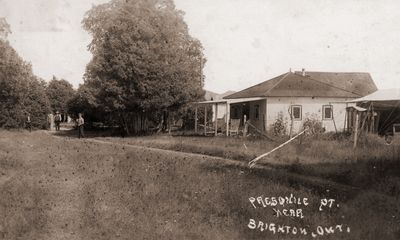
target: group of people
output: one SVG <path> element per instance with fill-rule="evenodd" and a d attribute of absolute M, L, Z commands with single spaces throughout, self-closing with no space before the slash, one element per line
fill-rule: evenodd
<path fill-rule="evenodd" d="M 49 114 L 48 119 L 49 128 L 52 130 L 54 125 L 56 131 L 60 131 L 60 126 L 63 121 L 63 118 L 59 111 L 56 111 L 55 115 L 51 114 Z M 78 116 L 77 120 L 76 118 L 76 123 L 78 130 L 78 138 L 83 138 L 84 136 L 84 131 L 83 133 L 85 123 L 81 113 L 79 113 Z M 28 115 L 27 123 L 27 127 L 28 125 L 30 130 L 31 128 L 31 124 L 30 115 Z"/>
<path fill-rule="evenodd" d="M 78 130 L 78 138 L 83 138 L 84 136 L 84 118 L 83 118 L 81 113 L 79 113 L 78 116 L 77 120 L 76 118 L 76 123 Z M 54 122 L 56 131 L 60 131 L 60 127 L 62 120 L 62 115 L 58 112 L 60 111 L 56 111 L 56 113 L 54 117 Z"/>

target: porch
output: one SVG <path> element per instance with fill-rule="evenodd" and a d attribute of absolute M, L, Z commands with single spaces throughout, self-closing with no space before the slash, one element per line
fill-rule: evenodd
<path fill-rule="evenodd" d="M 228 136 L 233 135 L 239 135 L 239 132 L 247 132 L 247 127 L 246 123 L 251 123 L 253 127 L 262 129 L 259 131 L 265 131 L 266 97 L 255 97 L 253 98 L 227 99 L 205 101 L 196 103 L 195 110 L 195 133 L 202 133 L 205 135 L 216 135 L 220 134 Z M 199 108 L 204 108 L 204 118 L 202 123 L 199 123 L 199 118 L 198 116 Z M 208 116 L 211 109 L 211 116 Z M 204 128 L 200 132 L 199 128 Z"/>

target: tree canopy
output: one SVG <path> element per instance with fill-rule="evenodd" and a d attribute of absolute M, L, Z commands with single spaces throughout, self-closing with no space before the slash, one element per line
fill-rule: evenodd
<path fill-rule="evenodd" d="M 47 117 L 47 113 L 49 113 L 49 102 L 45 92 L 45 82 L 34 75 L 30 64 L 24 61 L 10 45 L 5 39 L 0 39 L 0 127 L 11 128 L 23 127 L 27 119 L 28 114 L 30 114 L 33 127 L 43 127 L 46 125 Z M 0 21 L 0 35 L 6 36 L 3 31 L 10 32 L 9 27 L 2 28 L 2 26 L 8 26 L 5 20 Z"/>
<path fill-rule="evenodd" d="M 9 24 L 8 23 L 5 18 L 0 18 L 0 39 L 5 40 L 7 39 L 8 34 L 12 33 L 11 32 L 11 29 Z"/>
<path fill-rule="evenodd" d="M 76 118 L 77 117 L 79 113 L 83 113 L 85 116 L 89 118 L 90 119 L 85 119 L 90 121 L 102 119 L 98 115 L 103 113 L 98 109 L 98 107 L 97 102 L 92 92 L 92 88 L 87 87 L 87 85 L 80 85 L 80 86 L 72 98 L 68 101 L 67 105 L 68 109 L 68 113 L 72 116 Z"/>
<path fill-rule="evenodd" d="M 13 128 L 23 127 L 29 113 L 31 115 L 32 125 L 35 127 L 44 127 L 46 123 L 50 105 L 47 97 L 45 93 L 45 82 L 33 75 L 31 66 L 20 58 L 15 50 L 6 42 L 0 39 L 0 127 Z"/>
<path fill-rule="evenodd" d="M 63 79 L 58 80 L 54 75 L 53 78 L 49 83 L 46 89 L 46 93 L 50 101 L 50 104 L 53 112 L 58 111 L 66 113 L 68 110 L 67 103 L 74 97 L 75 93 L 75 91 L 72 86 L 69 82 Z"/>
<path fill-rule="evenodd" d="M 204 96 L 201 66 L 205 61 L 202 51 L 201 43 L 189 35 L 187 26 L 183 19 L 183 12 L 176 10 L 172 0 L 137 0 L 133 1 L 121 0 L 113 0 L 108 3 L 96 6 L 86 13 L 83 23 L 84 28 L 92 35 L 93 39 L 89 46 L 93 58 L 87 67 L 85 75 L 85 85 L 93 89 L 94 96 L 105 111 L 110 112 L 157 111 L 169 109 L 176 109 L 189 102 L 198 100 Z"/>

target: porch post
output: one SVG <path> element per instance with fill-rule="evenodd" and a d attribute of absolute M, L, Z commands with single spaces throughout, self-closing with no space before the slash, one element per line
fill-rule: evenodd
<path fill-rule="evenodd" d="M 344 126 L 343 131 L 345 134 L 346 130 L 346 125 L 349 125 L 347 124 L 348 120 L 348 112 L 347 103 L 346 105 L 346 109 L 344 121 Z"/>
<path fill-rule="evenodd" d="M 218 103 L 215 103 L 215 136 L 217 136 L 218 127 L 218 123 L 217 125 L 218 121 Z"/>
<path fill-rule="evenodd" d="M 248 126 L 247 123 L 247 117 L 245 114 L 244 117 L 243 124 L 244 122 L 243 129 L 243 136 L 246 137 L 247 135 Z"/>
<path fill-rule="evenodd" d="M 230 105 L 228 101 L 227 100 L 226 107 L 226 116 L 225 114 L 226 118 L 226 136 L 229 136 L 229 129 L 230 113 Z"/>
<path fill-rule="evenodd" d="M 355 149 L 357 145 L 359 125 L 359 113 L 357 110 L 356 117 L 355 127 L 354 134 L 354 138 L 353 149 Z"/>
<path fill-rule="evenodd" d="M 207 131 L 207 105 L 205 105 L 204 110 L 204 134 L 206 137 Z"/>
<path fill-rule="evenodd" d="M 197 135 L 198 129 L 198 106 L 196 103 L 195 110 L 195 132 Z"/>

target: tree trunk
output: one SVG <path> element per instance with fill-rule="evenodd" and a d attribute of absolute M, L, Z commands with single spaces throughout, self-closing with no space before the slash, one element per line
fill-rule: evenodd
<path fill-rule="evenodd" d="M 163 124 L 162 129 L 164 132 L 168 130 L 170 124 L 169 121 L 169 112 L 166 110 L 164 110 L 163 113 Z"/>
<path fill-rule="evenodd" d="M 129 131 L 128 122 L 127 117 L 128 119 L 127 113 L 120 113 L 121 129 L 121 136 L 124 137 L 127 135 L 130 135 Z"/>

